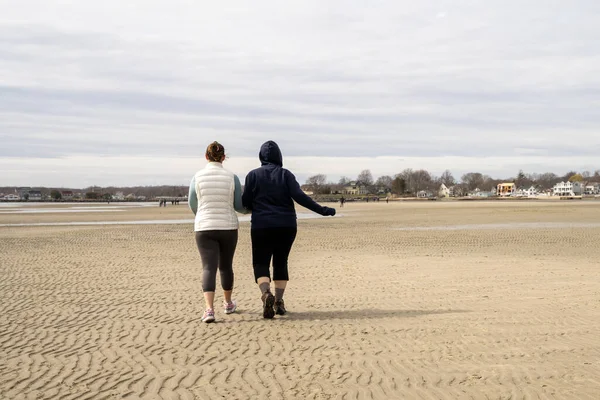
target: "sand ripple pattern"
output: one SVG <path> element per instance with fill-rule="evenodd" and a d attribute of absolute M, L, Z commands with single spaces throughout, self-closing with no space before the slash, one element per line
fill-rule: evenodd
<path fill-rule="evenodd" d="M 292 282 L 286 296 L 290 315 L 270 321 L 261 319 L 259 294 L 252 281 L 248 225 L 242 226 L 235 266 L 239 313 L 228 317 L 217 308 L 217 324 L 202 325 L 201 266 L 188 225 L 84 227 L 0 228 L 0 399 L 426 399 L 597 399 L 600 391 L 600 228 L 433 231 L 394 231 L 391 227 L 461 223 L 547 220 L 561 222 L 563 218 L 582 222 L 599 215 L 600 207 L 561 206 L 560 214 L 551 206 L 543 218 L 536 207 L 499 206 L 493 213 L 485 206 L 471 205 L 463 207 L 383 205 L 353 206 L 361 212 L 347 219 L 303 221 L 291 263 Z"/>

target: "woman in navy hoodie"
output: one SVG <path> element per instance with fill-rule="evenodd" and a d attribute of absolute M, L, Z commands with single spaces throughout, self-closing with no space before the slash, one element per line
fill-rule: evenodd
<path fill-rule="evenodd" d="M 283 160 L 281 152 L 277 144 L 271 140 L 262 145 L 259 155 L 262 166 L 252 171 L 247 175 L 242 200 L 243 206 L 252 212 L 251 232 L 253 265 L 255 278 L 262 294 L 264 318 L 273 318 L 275 314 L 282 315 L 286 313 L 283 296 L 289 278 L 288 273 L 288 257 L 297 234 L 297 222 L 294 201 L 307 209 L 324 216 L 335 216 L 335 209 L 319 205 L 303 192 L 294 175 L 289 171 L 283 168 Z M 270 270 L 271 258 L 273 262 L 273 277 L 275 289 L 275 296 L 271 293 L 270 284 Z"/>

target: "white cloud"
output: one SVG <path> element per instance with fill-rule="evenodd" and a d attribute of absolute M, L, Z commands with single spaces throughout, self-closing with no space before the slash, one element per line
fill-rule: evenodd
<path fill-rule="evenodd" d="M 167 181 L 186 180 L 192 165 L 175 162 L 201 154 L 205 144 L 216 139 L 222 141 L 243 172 L 264 140 L 278 140 L 302 177 L 315 171 L 351 176 L 378 157 L 402 158 L 402 164 L 382 164 L 381 173 L 395 173 L 391 168 L 449 168 L 458 171 L 469 166 L 499 177 L 520 169 L 561 171 L 592 163 L 600 152 L 600 79 L 599 2 L 579 0 L 568 4 L 557 0 L 468 2 L 452 5 L 451 16 L 440 2 L 378 1 L 367 7 L 359 1 L 246 2 L 232 1 L 228 3 L 144 0 L 115 1 L 0 0 L 0 165 L 27 165 L 27 170 L 6 170 L 0 184 L 38 184 L 29 181 L 39 174 L 53 181 L 47 164 L 55 162 L 65 186 L 97 178 L 96 183 L 117 181 L 130 184 L 151 174 Z M 77 159 L 78 170 L 93 169 L 98 156 L 132 161 L 126 175 L 100 171 L 97 177 L 83 177 L 67 163 Z M 170 165 L 167 176 L 138 160 L 159 159 Z"/>

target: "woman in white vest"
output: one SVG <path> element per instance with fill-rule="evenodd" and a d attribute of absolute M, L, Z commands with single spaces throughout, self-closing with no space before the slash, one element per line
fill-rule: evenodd
<path fill-rule="evenodd" d="M 237 304 L 232 299 L 232 293 L 234 280 L 233 261 L 235 250 L 237 245 L 239 224 L 236 212 L 247 213 L 241 202 L 241 185 L 237 176 L 224 168 L 222 164 L 226 157 L 224 148 L 219 142 L 213 142 L 208 147 L 206 151 L 207 166 L 195 174 L 190 184 L 188 200 L 189 206 L 195 215 L 195 236 L 197 245 L 203 264 L 203 289 L 206 307 L 201 321 L 208 323 L 215 321 L 214 310 L 214 303 L 217 268 L 220 273 L 222 287 L 224 291 L 224 314 L 233 314 L 236 310 Z"/>

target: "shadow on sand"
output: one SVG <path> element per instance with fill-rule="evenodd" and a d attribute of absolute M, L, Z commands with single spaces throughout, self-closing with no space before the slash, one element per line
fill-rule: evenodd
<path fill-rule="evenodd" d="M 332 310 L 322 311 L 318 310 L 299 312 L 289 311 L 285 316 L 276 316 L 272 321 L 289 322 L 296 321 L 314 321 L 345 320 L 349 321 L 368 320 L 390 318 L 412 318 L 421 316 L 466 313 L 471 312 L 468 310 L 392 310 L 370 309 L 358 309 L 356 310 Z M 237 311 L 234 315 L 241 315 L 254 316 L 255 318 L 239 320 L 234 316 L 230 319 L 219 316 L 214 324 L 224 324 L 255 323 L 258 321 L 271 321 L 262 319 L 262 313 L 245 310 L 246 311 Z M 200 322 L 200 317 L 193 319 L 187 322 Z"/>
<path fill-rule="evenodd" d="M 393 318 L 410 318 L 428 315 L 438 315 L 470 312 L 467 310 L 392 310 L 370 309 L 359 309 L 355 310 L 340 310 L 320 311 L 318 310 L 302 312 L 296 312 L 290 311 L 282 318 L 289 320 L 361 320 L 370 319 Z"/>

